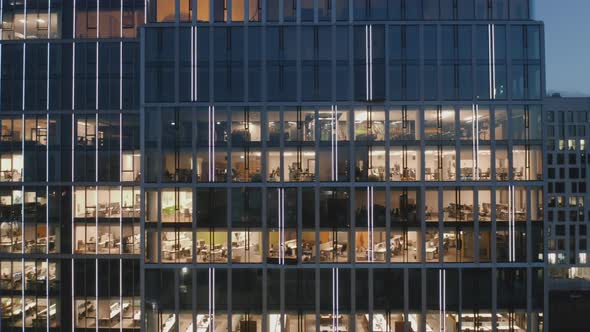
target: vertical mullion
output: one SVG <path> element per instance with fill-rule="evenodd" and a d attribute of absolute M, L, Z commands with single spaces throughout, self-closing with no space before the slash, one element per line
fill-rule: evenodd
<path fill-rule="evenodd" d="M 71 110 L 74 111 L 75 107 L 75 82 L 76 84 L 75 78 L 76 48 L 76 44 L 75 40 L 72 44 L 72 66 L 71 87 L 72 85 L 71 92 Z M 75 1 L 77 0 L 74 0 L 74 13 L 75 11 Z M 72 174 L 72 182 L 73 180 L 73 172 Z M 75 27 L 75 22 L 74 25 Z M 73 140 L 72 143 L 74 142 Z"/>
<path fill-rule="evenodd" d="M 181 269 L 180 269 L 171 270 L 174 272 L 174 280 L 172 281 L 174 284 L 174 295 L 173 293 L 174 299 L 174 315 L 177 322 L 180 322 L 179 309 L 180 305 L 179 304 L 180 300 L 179 299 L 179 288 L 180 280 L 179 282 L 180 277 L 179 274 L 181 273 Z M 179 332 L 179 324 L 175 324 L 175 325 L 172 331 Z M 122 315 L 122 310 L 121 312 L 121 317 Z"/>
<path fill-rule="evenodd" d="M 21 254 L 23 254 L 23 258 L 21 259 L 22 283 L 21 297 L 22 323 L 23 321 L 22 327 L 22 331 L 25 331 L 26 312 L 25 307 L 26 303 L 25 292 L 25 265 L 24 254 L 25 242 L 24 233 L 25 235 L 24 228 L 25 224 L 24 223 L 25 207 L 24 203 L 25 195 L 24 183 L 21 187 L 21 196 L 22 194 L 21 204 Z M 23 119 L 23 127 L 24 125 L 24 117 Z M 24 143 L 24 136 L 23 141 Z"/>
<path fill-rule="evenodd" d="M 488 45 L 489 67 L 488 65 L 489 70 L 488 74 L 489 86 L 489 95 L 490 95 L 489 99 L 494 100 L 495 98 L 495 47 L 494 42 L 495 44 L 495 39 L 494 35 L 495 31 L 494 24 L 488 24 Z"/>
<path fill-rule="evenodd" d="M 49 111 L 50 95 L 50 78 L 49 80 L 50 74 L 50 44 L 48 40 L 47 45 L 46 67 L 46 110 Z M 50 32 L 51 18 L 50 20 L 51 15 L 49 14 L 49 19 L 48 26 L 49 24 L 48 38 L 50 38 Z M 49 121 L 47 121 L 47 128 L 49 125 Z M 49 4 L 51 4 L 51 0 L 49 0 Z M 48 138 L 48 133 L 47 136 Z"/>
<path fill-rule="evenodd" d="M 492 90 L 493 94 L 491 99 L 496 99 L 496 93 L 497 95 L 496 86 L 496 70 L 495 49 L 495 24 L 491 24 L 491 36 L 492 42 L 491 40 L 492 52 L 491 50 L 492 58 L 492 67 L 491 65 L 492 71 Z"/>
<path fill-rule="evenodd" d="M 26 80 L 26 50 L 27 42 L 23 42 L 23 47 L 22 64 L 23 68 L 22 69 L 22 87 L 21 85 L 22 91 L 21 110 L 24 111 L 25 109 L 26 88 L 26 84 L 25 86 Z M 24 23 L 26 32 L 26 22 L 25 25 Z M 25 13 L 26 13 L 26 9 L 25 9 Z M 23 140 L 24 142 L 24 138 L 23 136 Z M 26 4 L 25 7 L 26 8 Z M 25 15 L 26 18 L 26 14 Z"/>
<path fill-rule="evenodd" d="M 95 299 L 96 307 L 95 328 L 96 332 L 100 331 L 98 327 L 100 310 L 99 303 L 98 294 L 98 259 L 96 255 L 95 256 L 94 260 L 95 266 L 95 271 L 94 269 L 95 277 L 94 275 L 95 281 Z M 98 243 L 98 238 L 96 242 Z M 73 309 L 74 311 L 74 307 L 73 305 Z"/>

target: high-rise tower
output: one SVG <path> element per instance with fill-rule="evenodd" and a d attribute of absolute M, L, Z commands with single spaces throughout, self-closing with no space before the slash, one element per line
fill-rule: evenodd
<path fill-rule="evenodd" d="M 0 101 L 1 132 L 0 207 L 1 222 L 2 328 L 15 329 L 83 330 L 110 329 L 173 332 L 197 331 L 543 331 L 545 307 L 544 184 L 542 107 L 544 91 L 543 23 L 533 20 L 528 0 L 2 0 L 2 21 Z"/>

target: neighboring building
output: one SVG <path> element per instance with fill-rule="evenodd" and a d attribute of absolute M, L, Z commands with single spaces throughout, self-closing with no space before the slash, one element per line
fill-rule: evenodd
<path fill-rule="evenodd" d="M 547 184 L 547 225 L 549 237 L 548 248 L 548 264 L 559 266 L 590 266 L 588 259 L 588 223 L 590 219 L 590 197 L 587 193 L 587 166 L 588 162 L 586 153 L 590 128 L 590 98 L 565 98 L 555 95 L 545 99 L 545 117 L 547 154 L 545 163 Z"/>
<path fill-rule="evenodd" d="M 542 22 L 532 20 L 528 0 L 299 0 L 283 0 L 13 1 L 3 0 L 0 12 L 2 18 L 0 112 L 2 124 L 0 190 L 2 301 L 2 329 L 94 330 L 105 329 L 160 331 L 282 331 L 340 331 L 546 331 L 548 303 L 545 288 L 543 124 L 544 47 Z"/>
<path fill-rule="evenodd" d="M 590 196 L 587 192 L 588 180 L 587 166 L 590 162 L 587 156 L 587 147 L 590 130 L 590 98 L 564 98 L 558 95 L 545 98 L 544 102 L 546 135 L 546 156 L 545 161 L 547 185 L 547 210 L 546 221 L 548 240 L 547 254 L 548 260 L 548 285 L 551 324 L 550 331 L 584 331 L 586 322 L 585 314 L 590 306 L 590 263 L 588 259 L 588 231 L 590 220 Z"/>
<path fill-rule="evenodd" d="M 1 74 L 0 87 L 0 300 L 1 304 L 0 331 L 69 331 L 113 327 L 127 329 L 139 329 L 141 308 L 140 185 L 140 51 L 137 27 L 144 24 L 144 0 L 109 1 L 101 0 L 1 0 L 0 5 L 1 26 L 0 57 Z"/>

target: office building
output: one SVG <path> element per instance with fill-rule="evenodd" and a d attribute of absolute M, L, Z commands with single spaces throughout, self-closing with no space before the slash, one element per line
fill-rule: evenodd
<path fill-rule="evenodd" d="M 35 330 L 60 331 L 89 330 L 98 328 L 139 329 L 141 316 L 140 263 L 140 140 L 140 44 L 138 38 L 139 27 L 144 24 L 145 1 L 47 0 L 2 0 L 0 4 L 0 13 L 2 17 L 0 51 L 1 78 L 0 83 L 0 175 L 0 242 L 1 304 L 0 331 Z"/>
<path fill-rule="evenodd" d="M 587 209 L 590 197 L 587 192 L 587 158 L 588 128 L 590 109 L 590 98 L 565 98 L 557 94 L 546 98 L 544 102 L 546 135 L 546 156 L 545 160 L 547 189 L 547 222 L 548 246 L 547 250 L 548 264 L 548 273 L 549 311 L 551 322 L 550 330 L 564 329 L 568 328 L 572 331 L 582 331 L 585 321 L 583 314 L 590 305 L 590 265 L 588 261 L 588 224 L 590 220 L 590 213 Z"/>
<path fill-rule="evenodd" d="M 546 331 L 543 129 L 544 59 L 543 24 L 531 18 L 532 4 L 525 0 L 201 0 L 23 1 L 3 0 L 2 7 L 0 114 L 2 121 L 1 189 L 2 247 L 2 327 L 6 329 L 196 331 Z"/>

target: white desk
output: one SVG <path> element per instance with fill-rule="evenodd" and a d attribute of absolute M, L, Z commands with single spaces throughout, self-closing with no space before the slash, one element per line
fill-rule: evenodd
<path fill-rule="evenodd" d="M 49 308 L 49 312 L 47 308 L 38 313 L 38 318 L 46 318 L 47 316 L 48 311 L 49 313 L 49 317 L 50 319 L 54 317 L 56 315 L 57 309 L 56 304 L 52 304 Z"/>
<path fill-rule="evenodd" d="M 133 322 L 135 325 L 139 325 L 140 323 L 141 316 L 141 312 L 140 310 L 136 310 L 133 316 Z"/>
<path fill-rule="evenodd" d="M 386 331 L 390 331 L 386 320 L 383 314 L 373 314 L 373 331 L 377 332 Z"/>
<path fill-rule="evenodd" d="M 473 331 L 492 331 L 491 322 L 489 322 L 489 325 L 481 324 L 476 329 L 474 325 L 474 322 L 467 322 L 463 321 L 461 324 L 461 328 L 462 330 Z"/>
<path fill-rule="evenodd" d="M 425 249 L 426 255 L 426 259 L 431 260 L 435 259 L 434 258 L 434 255 L 437 249 L 436 247 L 426 247 Z"/>
<path fill-rule="evenodd" d="M 162 332 L 171 332 L 176 324 L 176 318 L 174 314 L 173 314 L 169 316 L 165 322 L 162 327 Z"/>
<path fill-rule="evenodd" d="M 196 320 L 197 318 L 197 331 L 195 332 L 206 332 L 209 330 L 210 320 L 208 316 L 204 315 L 197 315 Z"/>
<path fill-rule="evenodd" d="M 269 324 L 269 332 L 281 332 L 280 315 L 281 314 L 269 314 L 268 318 Z"/>

